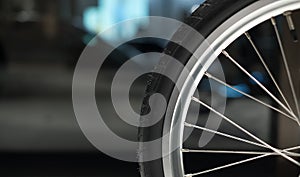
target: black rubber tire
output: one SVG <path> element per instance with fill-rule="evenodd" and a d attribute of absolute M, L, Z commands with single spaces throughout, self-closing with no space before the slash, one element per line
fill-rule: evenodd
<path fill-rule="evenodd" d="M 208 0 L 200 6 L 190 17 L 185 20 L 185 23 L 197 30 L 202 36 L 206 37 L 210 34 L 220 25 L 233 15 L 253 3 L 258 0 Z M 155 107 L 150 108 L 148 103 L 150 96 L 156 93 L 162 94 L 168 102 L 168 108 L 172 109 L 175 105 L 171 98 L 171 96 L 174 90 L 174 83 L 171 83 L 167 78 L 162 75 L 155 74 L 155 72 L 166 73 L 166 75 L 171 72 L 174 76 L 178 76 L 182 72 L 182 68 L 174 68 L 166 59 L 162 58 L 152 74 L 149 75 L 149 79 L 145 97 L 143 103 L 141 115 L 145 115 L 149 113 L 152 108 L 155 112 Z M 164 124 L 172 118 L 165 116 L 161 121 L 154 126 L 145 128 L 140 128 L 139 133 L 140 149 L 138 154 L 140 159 L 143 159 L 143 157 L 149 155 L 152 149 L 157 151 L 161 149 L 161 147 L 147 147 L 141 142 L 147 142 L 162 137 Z M 140 163 L 140 173 L 142 177 L 164 177 L 162 158 L 154 161 Z M 175 58 L 184 65 L 188 62 L 191 57 L 191 53 L 187 52 L 185 49 L 174 43 L 169 43 L 164 51 L 164 53 Z M 179 44 L 183 41 L 190 40 L 192 39 L 184 28 L 180 28 L 173 37 Z M 202 41 L 197 41 L 195 44 L 195 50 L 200 45 Z M 151 115 L 147 115 L 145 119 L 151 119 Z M 141 120 L 142 123 L 148 120 Z"/>

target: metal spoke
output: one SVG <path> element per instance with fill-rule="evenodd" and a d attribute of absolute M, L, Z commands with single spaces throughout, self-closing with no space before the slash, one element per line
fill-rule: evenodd
<path fill-rule="evenodd" d="M 264 145 L 271 150 L 277 153 L 283 157 L 284 158 L 296 165 L 300 167 L 300 163 L 298 162 L 294 159 L 285 154 L 279 150 L 273 147 L 264 141 L 248 131 L 244 128 L 239 125 L 226 116 L 222 114 L 210 106 L 206 104 L 200 100 L 194 97 L 193 96 L 193 100 L 198 102 L 198 103 L 202 105 L 213 112 L 221 117 L 226 121 L 246 134 L 257 141 L 258 142 Z"/>
<path fill-rule="evenodd" d="M 253 155 L 261 155 L 268 154 L 271 152 L 267 152 L 251 151 L 243 151 L 227 150 L 203 150 L 187 149 L 182 149 L 182 152 L 187 153 L 201 153 L 218 154 L 236 154 Z M 300 154 L 298 153 L 294 153 L 288 156 L 300 157 Z M 278 157 L 278 154 L 277 154 L 273 152 L 272 152 L 273 154 L 271 155 L 277 155 Z"/>
<path fill-rule="evenodd" d="M 299 117 L 300 115 L 300 113 L 299 106 L 295 90 L 294 85 L 290 71 L 286 56 L 285 51 L 283 47 L 282 41 L 280 36 L 276 22 L 277 21 L 273 18 L 271 18 L 271 21 L 274 28 L 281 52 L 285 68 L 285 70 L 286 70 L 289 82 L 293 97 L 297 111 Z M 300 123 L 299 118 L 297 120 L 300 127 Z"/>
<path fill-rule="evenodd" d="M 204 131 L 218 135 L 224 137 L 238 141 L 252 145 L 263 148 L 267 148 L 268 150 L 268 147 L 262 144 L 255 142 L 242 138 L 236 136 L 230 135 L 226 133 L 221 132 L 207 128 L 196 125 L 194 125 L 186 122 L 183 124 L 187 127 L 193 128 Z M 291 156 L 296 156 L 297 154 L 292 152 L 284 151 L 283 152 Z M 281 151 L 280 149 L 279 151 Z"/>
<path fill-rule="evenodd" d="M 204 74 L 207 78 L 216 82 L 221 86 L 233 90 L 246 98 L 264 106 L 276 112 L 297 123 L 300 128 L 300 109 L 296 91 L 295 82 L 293 79 L 293 69 L 287 55 L 288 54 L 284 47 L 285 47 L 275 17 L 269 18 L 273 26 L 276 34 L 277 40 L 282 57 L 284 71 L 288 79 L 287 84 L 290 90 L 286 90 L 276 76 L 272 69 L 267 63 L 263 55 L 263 52 L 255 42 L 249 32 L 244 32 L 245 36 L 252 47 L 258 58 L 257 62 L 264 68 L 268 76 L 272 80 L 271 87 L 275 86 L 277 91 L 276 90 L 274 94 L 271 89 L 249 72 L 249 70 L 241 64 L 237 58 L 235 58 L 228 53 L 225 47 L 222 53 L 227 59 L 232 62 L 234 66 L 238 68 L 242 72 L 262 89 L 265 94 L 277 103 L 279 107 L 274 106 L 258 96 L 245 92 L 222 79 L 220 79 L 212 74 L 205 72 Z M 242 150 L 243 149 L 229 149 L 227 150 L 223 148 L 214 149 L 196 148 L 195 149 L 187 147 L 181 148 L 181 153 L 188 154 L 190 153 L 194 155 L 198 153 L 203 154 L 212 154 L 245 155 L 249 155 L 250 158 L 218 166 L 213 166 L 213 168 L 204 170 L 196 173 L 184 174 L 184 177 L 191 177 L 220 171 L 231 167 L 253 162 L 254 164 L 257 160 L 273 156 L 278 156 L 287 160 L 291 163 L 297 165 L 298 169 L 300 166 L 300 160 L 299 162 L 300 153 L 293 150 L 300 150 L 300 146 L 289 148 L 278 148 L 270 144 L 258 135 L 254 134 L 241 124 L 225 114 L 220 112 L 211 105 L 210 105 L 198 98 L 192 96 L 192 101 L 196 102 L 221 118 L 232 126 L 241 131 L 247 136 L 243 138 L 237 136 L 241 136 L 241 134 L 234 135 L 222 132 L 217 129 L 212 129 L 184 122 L 184 127 L 200 130 L 219 136 L 255 146 L 253 147 L 255 148 Z M 289 29 L 294 40 L 294 42 L 298 42 L 298 37 L 296 33 L 296 28 L 292 16 L 292 12 L 288 11 L 288 12 L 283 13 L 287 21 Z M 293 97 L 291 101 L 291 96 Z"/>
<path fill-rule="evenodd" d="M 235 60 L 224 50 L 221 52 L 230 60 L 242 71 L 251 79 L 256 83 L 275 101 L 283 108 L 292 115 L 294 116 L 292 117 L 298 117 L 292 112 L 294 111 L 290 110 L 277 98 L 261 83 L 254 77 L 244 68 Z"/>
<path fill-rule="evenodd" d="M 191 124 L 187 123 L 185 123 L 185 126 L 188 127 L 197 129 L 211 133 L 221 136 L 231 139 L 239 141 L 245 143 L 256 146 L 264 148 L 268 148 L 262 144 L 258 143 L 248 140 L 235 136 L 231 135 L 221 132 L 207 128 Z"/>
<path fill-rule="evenodd" d="M 235 166 L 243 164 L 249 162 L 264 158 L 270 156 L 274 155 L 274 153 L 266 153 L 268 154 L 264 154 L 256 157 L 250 158 L 240 161 L 232 163 L 222 166 L 214 168 L 200 172 L 196 173 L 190 174 L 185 175 L 185 177 L 191 177 L 200 175 L 209 173 L 220 170 Z M 295 147 L 286 149 L 283 150 L 287 151 L 290 151 L 300 149 L 300 146 Z"/>
<path fill-rule="evenodd" d="M 256 46 L 253 41 L 250 34 L 247 32 L 246 31 L 245 35 L 254 49 L 259 58 L 268 74 L 273 82 L 277 89 L 287 106 L 288 106 L 289 110 L 293 110 L 292 109 L 283 93 L 274 77 L 266 63 L 263 58 L 261 54 Z"/>
<path fill-rule="evenodd" d="M 205 74 L 208 78 L 212 79 L 217 82 L 236 91 L 237 92 L 263 105 L 281 114 L 292 120 L 297 122 L 296 118 L 293 117 L 285 113 L 277 108 L 274 107 L 269 104 L 266 103 L 246 93 L 234 87 L 219 79 L 206 72 Z"/>

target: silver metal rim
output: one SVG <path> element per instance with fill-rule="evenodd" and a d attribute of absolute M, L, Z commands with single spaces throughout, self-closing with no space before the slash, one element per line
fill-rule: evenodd
<path fill-rule="evenodd" d="M 201 56 L 196 63 L 188 63 L 188 65 L 193 66 L 188 77 L 179 77 L 179 80 L 183 80 L 185 81 L 178 97 L 172 117 L 171 128 L 178 120 L 180 124 L 179 128 L 172 130 L 171 135 L 163 140 L 162 151 L 169 151 L 168 154 L 171 154 L 173 147 L 180 147 L 182 150 L 184 124 L 188 109 L 190 105 L 193 94 L 196 90 L 198 84 L 206 71 L 220 53 L 235 40 L 245 32 L 265 21 L 273 17 L 280 15 L 287 11 L 292 11 L 300 8 L 300 0 L 261 0 L 256 2 L 237 13 L 221 25 L 213 32 L 209 36 L 206 41 L 209 43 L 209 48 L 206 43 L 199 46 L 195 53 L 196 56 Z M 184 177 L 184 167 L 181 150 L 175 153 L 175 157 L 172 155 L 165 156 L 163 159 L 163 163 L 164 175 L 167 177 L 173 177 L 177 176 Z M 174 174 L 174 168 L 181 172 L 180 174 Z M 175 164 L 172 158 L 177 158 L 179 159 Z M 179 141 L 171 141 L 175 138 L 180 139 Z"/>

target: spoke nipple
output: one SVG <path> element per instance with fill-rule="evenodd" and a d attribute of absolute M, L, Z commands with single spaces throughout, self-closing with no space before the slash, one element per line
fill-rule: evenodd
<path fill-rule="evenodd" d="M 271 18 L 272 25 L 276 26 L 276 21 L 274 17 Z"/>
<path fill-rule="evenodd" d="M 193 177 L 193 175 L 192 174 L 189 174 L 185 175 L 185 177 Z M 300 177 L 300 176 L 299 175 L 299 177 Z"/>
<path fill-rule="evenodd" d="M 283 14 L 284 16 L 288 16 L 292 14 L 292 12 L 290 11 L 285 12 Z"/>
<path fill-rule="evenodd" d="M 245 36 L 249 39 L 251 39 L 251 37 L 249 33 L 250 32 L 245 32 Z"/>
<path fill-rule="evenodd" d="M 201 104 L 201 103 L 200 99 L 196 98 L 197 97 L 192 97 L 192 100 L 196 102 Z"/>
<path fill-rule="evenodd" d="M 183 124 L 187 127 L 193 127 L 192 124 L 190 124 L 186 122 Z"/>
<path fill-rule="evenodd" d="M 292 18 L 292 12 L 288 11 L 289 12 L 286 12 L 283 14 L 286 18 L 289 28 L 290 31 L 293 38 L 294 42 L 298 42 L 298 38 L 296 30 L 293 19 Z"/>
<path fill-rule="evenodd" d="M 197 98 L 193 96 L 192 99 L 192 100 L 197 102 L 199 100 Z"/>
<path fill-rule="evenodd" d="M 205 74 L 208 78 L 212 78 L 212 75 L 207 72 L 205 72 Z"/>
<path fill-rule="evenodd" d="M 222 52 L 225 56 L 229 58 L 230 56 L 224 49 Z"/>
<path fill-rule="evenodd" d="M 184 153 L 186 153 L 190 152 L 190 151 L 186 149 L 182 149 L 180 150 Z"/>

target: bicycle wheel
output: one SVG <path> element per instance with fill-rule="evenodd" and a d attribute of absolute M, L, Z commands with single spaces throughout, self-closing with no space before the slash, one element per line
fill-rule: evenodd
<path fill-rule="evenodd" d="M 164 53 L 175 58 L 187 67 L 190 72 L 188 76 L 182 76 L 182 68 L 177 68 L 163 58 L 155 70 L 177 76 L 178 81 L 185 83 L 178 91 L 175 85 L 162 75 L 152 74 L 147 91 L 142 110 L 143 115 L 158 109 L 159 104 L 150 108 L 148 104 L 149 98 L 155 93 L 160 93 L 165 96 L 168 104 L 163 120 L 153 126 L 145 128 L 140 128 L 140 137 L 141 144 L 139 157 L 149 156 L 154 151 L 160 150 L 163 158 L 149 162 L 141 162 L 140 167 L 141 175 L 147 177 L 153 176 L 158 177 L 229 176 L 235 175 L 252 176 L 299 176 L 300 171 L 299 152 L 300 137 L 299 108 L 299 81 L 297 77 L 300 63 L 296 60 L 300 48 L 297 36 L 297 18 L 300 7 L 300 0 L 246 0 L 242 1 L 226 0 L 208 0 L 197 9 L 186 22 L 205 37 L 205 41 L 191 41 L 195 46 L 194 54 L 200 57 L 196 60 L 192 60 L 192 54 L 174 43 L 170 43 Z M 229 101 L 224 112 L 213 106 L 205 95 L 212 95 L 213 91 L 224 97 Z M 223 122 L 218 125 L 218 129 L 207 127 L 208 118 L 207 113 L 212 114 Z M 155 147 L 148 147 L 143 143 L 163 136 L 166 132 L 170 132 L 170 136 L 161 140 L 160 144 Z M 194 104 L 201 106 L 197 120 L 191 123 L 188 116 Z M 225 78 L 218 78 L 214 72 L 214 66 L 221 64 L 223 66 Z M 186 42 L 193 38 L 188 35 L 182 35 L 183 30 L 181 28 L 173 37 Z M 198 140 L 204 132 L 215 135 L 210 141 L 202 144 Z M 220 89 L 206 88 L 208 81 Z M 150 113 L 146 119 L 153 118 Z M 163 155 L 167 150 L 168 156 Z M 179 122 L 179 126 L 173 125 Z M 172 147 L 178 147 L 174 151 Z M 220 63 L 216 62 L 218 57 Z M 187 131 L 189 136 L 185 137 Z"/>

